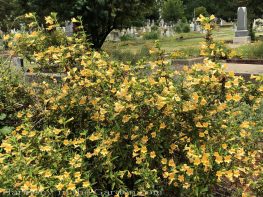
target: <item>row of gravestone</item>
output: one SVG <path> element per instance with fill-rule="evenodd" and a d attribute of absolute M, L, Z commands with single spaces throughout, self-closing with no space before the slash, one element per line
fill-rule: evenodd
<path fill-rule="evenodd" d="M 155 29 L 153 30 L 154 29 L 150 26 L 146 26 L 142 27 L 133 27 L 125 29 L 120 30 L 114 29 L 108 36 L 106 40 L 111 41 L 120 41 L 122 36 L 126 36 L 125 35 L 135 38 L 142 38 L 145 33 L 150 33 L 148 32 L 156 31 Z M 165 25 L 158 28 L 161 37 L 170 37 L 175 35 L 176 33 L 174 27 L 174 25 Z M 191 32 L 195 31 L 203 33 L 205 32 L 201 29 L 201 26 L 193 23 L 192 22 L 189 26 Z"/>

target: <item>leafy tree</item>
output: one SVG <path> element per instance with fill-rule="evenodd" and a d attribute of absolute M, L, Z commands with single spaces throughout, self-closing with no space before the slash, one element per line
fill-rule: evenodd
<path fill-rule="evenodd" d="M 125 1 L 121 0 L 92 0 L 94 1 L 86 0 L 79 1 L 75 5 L 74 14 L 83 16 L 84 25 L 87 32 L 91 37 L 92 42 L 95 48 L 100 48 L 104 42 L 108 34 L 114 29 L 121 28 L 129 25 L 137 18 L 143 15 L 148 9 L 154 5 L 155 0 L 129 0 Z"/>
<path fill-rule="evenodd" d="M 164 2 L 162 10 L 162 17 L 165 21 L 172 22 L 176 22 L 181 18 L 184 16 L 184 11 L 183 2 L 180 0 L 168 0 Z"/>
<path fill-rule="evenodd" d="M 13 19 L 14 21 L 14 10 L 17 10 L 16 4 L 14 0 L 7 0 L 9 1 L 4 0 L 0 0 L 0 19 L 1 17 L 0 25 L 0 29 L 4 31 L 6 31 L 12 24 Z"/>
<path fill-rule="evenodd" d="M 185 9 L 186 16 L 188 19 L 192 19 L 194 16 L 194 10 L 199 7 L 205 7 L 208 13 L 216 15 L 218 17 L 222 18 L 226 20 L 233 20 L 236 16 L 237 4 L 237 0 L 194 0 L 196 1 L 190 0 L 183 0 L 184 5 Z M 198 14 L 195 14 L 195 16 L 198 16 Z"/>
<path fill-rule="evenodd" d="M 201 14 L 205 16 L 209 15 L 208 14 L 206 7 L 202 6 L 198 7 L 194 9 L 195 13 L 196 18 L 197 17 Z"/>
<path fill-rule="evenodd" d="M 57 12 L 59 17 L 63 20 L 67 20 L 71 18 L 71 17 L 82 16 L 83 24 L 86 31 L 95 49 L 100 49 L 104 42 L 108 34 L 114 29 L 116 29 L 131 25 L 135 21 L 142 18 L 143 15 L 150 9 L 154 6 L 157 1 L 155 0 L 89 0 L 49 0 L 45 1 L 41 0 L 16 0 L 22 9 L 23 7 L 22 13 L 31 12 L 36 12 L 40 18 L 49 15 L 50 12 Z"/>

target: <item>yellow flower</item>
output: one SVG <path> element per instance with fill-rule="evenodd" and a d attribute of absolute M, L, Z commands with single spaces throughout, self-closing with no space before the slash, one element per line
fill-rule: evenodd
<path fill-rule="evenodd" d="M 142 146 L 141 151 L 143 154 L 147 153 L 147 147 L 146 146 Z"/>
<path fill-rule="evenodd" d="M 211 30 L 211 25 L 207 23 L 206 25 L 205 23 L 204 29 L 207 30 Z"/>
<path fill-rule="evenodd" d="M 166 128 L 166 124 L 162 122 L 160 125 L 160 129 L 162 129 Z"/>
<path fill-rule="evenodd" d="M 156 156 L 155 152 L 153 151 L 151 152 L 150 153 L 150 157 L 154 159 Z"/>
<path fill-rule="evenodd" d="M 216 160 L 215 158 L 216 163 L 220 164 L 221 162 L 222 164 L 223 160 L 222 156 L 216 156 Z"/>
<path fill-rule="evenodd" d="M 169 166 L 171 167 L 175 167 L 176 166 L 174 160 L 172 159 L 170 159 L 168 163 Z"/>
<path fill-rule="evenodd" d="M 51 171 L 47 171 L 44 173 L 44 177 L 47 178 L 52 176 L 52 175 Z"/>
<path fill-rule="evenodd" d="M 31 186 L 33 185 L 28 181 L 27 180 L 21 188 L 22 191 L 29 191 Z"/>
<path fill-rule="evenodd" d="M 142 162 L 142 158 L 138 158 L 137 156 L 136 160 L 136 164 L 141 164 Z"/>
<path fill-rule="evenodd" d="M 146 136 L 144 136 L 141 140 L 143 144 L 146 144 L 148 141 L 148 137 Z"/>
<path fill-rule="evenodd" d="M 105 148 L 103 149 L 102 149 L 100 153 L 104 156 L 106 156 L 108 153 L 107 149 Z"/>
<path fill-rule="evenodd" d="M 48 24 L 53 25 L 54 23 L 54 21 L 52 17 L 50 16 L 46 16 L 48 17 L 45 17 L 46 24 Z"/>
<path fill-rule="evenodd" d="M 241 96 L 239 94 L 235 94 L 232 99 L 237 102 L 241 100 Z"/>
<path fill-rule="evenodd" d="M 28 134 L 28 131 L 24 130 L 20 133 L 25 136 Z"/>
<path fill-rule="evenodd" d="M 17 115 L 18 118 L 22 118 L 23 114 L 20 112 L 18 112 Z"/>
<path fill-rule="evenodd" d="M 224 157 L 224 162 L 229 163 L 231 162 L 231 155 L 228 155 Z"/>
<path fill-rule="evenodd" d="M 138 152 L 140 149 L 137 145 L 134 145 L 134 152 Z"/>
<path fill-rule="evenodd" d="M 115 104 L 115 108 L 114 109 L 116 113 L 119 113 L 124 110 L 125 107 L 119 102 L 118 102 L 116 103 Z"/>
<path fill-rule="evenodd" d="M 66 146 L 71 144 L 69 140 L 64 140 L 63 142 L 64 146 L 65 144 Z"/>
<path fill-rule="evenodd" d="M 166 98 L 164 97 L 158 96 L 156 104 L 157 105 L 157 109 L 159 110 L 163 108 L 166 103 Z"/>
<path fill-rule="evenodd" d="M 214 49 L 215 48 L 215 44 L 214 43 L 209 46 L 210 49 Z"/>
<path fill-rule="evenodd" d="M 86 102 L 86 97 L 84 96 L 82 97 L 81 98 L 79 102 L 80 105 L 84 105 Z"/>
<path fill-rule="evenodd" d="M 53 149 L 49 146 L 40 146 L 40 150 L 42 151 L 46 151 L 47 152 L 52 150 Z"/>
<path fill-rule="evenodd" d="M 38 190 L 38 189 L 37 185 L 33 185 L 33 183 L 30 188 L 31 189 L 29 190 L 34 192 Z"/>
<path fill-rule="evenodd" d="M 219 181 L 220 179 L 221 181 L 221 178 L 223 174 L 221 171 L 218 171 L 217 170 L 216 175 Z"/>
<path fill-rule="evenodd" d="M 234 181 L 233 178 L 233 172 L 230 170 L 229 170 L 225 172 L 225 176 L 232 182 Z"/>
<path fill-rule="evenodd" d="M 167 159 L 166 158 L 162 158 L 161 163 L 164 165 L 168 164 L 167 163 Z"/>
<path fill-rule="evenodd" d="M 8 40 L 10 37 L 9 35 L 4 35 L 3 38 L 4 41 Z"/>
<path fill-rule="evenodd" d="M 199 137 L 205 137 L 205 136 L 204 132 L 200 132 L 199 135 Z"/>
<path fill-rule="evenodd" d="M 233 172 L 233 176 L 237 178 L 240 176 L 240 171 L 238 170 L 234 170 Z"/>
<path fill-rule="evenodd" d="M 197 21 L 203 22 L 205 19 L 205 18 L 201 13 L 200 15 L 197 19 Z"/>
<path fill-rule="evenodd" d="M 85 156 L 88 158 L 91 158 L 93 155 L 94 154 L 88 153 L 87 152 Z"/>
<path fill-rule="evenodd" d="M 61 183 L 59 183 L 59 184 L 55 186 L 58 191 L 61 191 L 64 187 L 65 186 Z"/>
<path fill-rule="evenodd" d="M 99 59 L 101 59 L 101 56 L 99 52 L 94 52 L 93 57 Z"/>
<path fill-rule="evenodd" d="M 67 187 L 67 190 L 75 190 L 76 189 L 76 185 L 74 183 L 70 182 Z"/>
<path fill-rule="evenodd" d="M 14 37 L 15 42 L 16 41 L 19 40 L 22 36 L 20 33 L 16 33 Z"/>
<path fill-rule="evenodd" d="M 37 134 L 36 133 L 35 131 L 31 131 L 28 136 L 29 137 L 33 137 Z"/>
<path fill-rule="evenodd" d="M 249 128 L 250 124 L 248 121 L 245 121 L 241 123 L 240 128 Z"/>
<path fill-rule="evenodd" d="M 231 94 L 227 94 L 226 97 L 227 102 L 228 101 L 232 100 L 233 96 Z"/>
<path fill-rule="evenodd" d="M 179 174 L 178 179 L 180 182 L 184 182 L 185 178 L 184 179 L 184 175 L 180 175 Z"/>
<path fill-rule="evenodd" d="M 227 149 L 227 144 L 223 143 L 225 144 L 222 144 L 222 148 L 225 149 Z"/>
<path fill-rule="evenodd" d="M 156 132 L 152 132 L 151 134 L 152 138 L 155 138 L 156 136 Z"/>
<path fill-rule="evenodd" d="M 194 165 L 198 166 L 201 162 L 201 161 L 197 156 L 194 160 Z"/>
<path fill-rule="evenodd" d="M 13 150 L 13 146 L 11 144 L 7 143 L 3 142 L 5 143 L 1 143 L 3 144 L 0 146 L 1 147 L 8 153 L 9 153 Z"/>
<path fill-rule="evenodd" d="M 33 13 L 27 13 L 26 15 L 25 13 L 25 18 L 30 18 L 34 17 Z"/>
<path fill-rule="evenodd" d="M 101 134 L 92 134 L 88 139 L 91 141 L 96 141 L 100 139 L 102 137 Z"/>
<path fill-rule="evenodd" d="M 88 181 L 86 181 L 82 183 L 83 187 L 86 188 L 90 187 L 90 182 Z"/>
<path fill-rule="evenodd" d="M 131 117 L 128 115 L 124 115 L 122 121 L 123 123 L 127 123 L 130 119 Z"/>
<path fill-rule="evenodd" d="M 188 189 L 191 185 L 188 183 L 184 183 L 183 186 L 183 188 Z"/>
<path fill-rule="evenodd" d="M 189 176 L 193 175 L 193 169 L 192 168 L 188 168 L 186 172 L 187 175 Z"/>
<path fill-rule="evenodd" d="M 215 18 L 214 14 L 213 16 L 212 14 L 210 17 L 210 20 L 214 20 Z"/>
<path fill-rule="evenodd" d="M 72 18 L 71 21 L 73 23 L 78 23 L 79 22 L 76 18 Z"/>

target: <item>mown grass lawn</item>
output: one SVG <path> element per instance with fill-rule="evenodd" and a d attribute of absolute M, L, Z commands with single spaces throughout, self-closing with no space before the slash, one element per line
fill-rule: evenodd
<path fill-rule="evenodd" d="M 190 47 L 198 47 L 200 46 L 200 42 L 202 42 L 204 37 L 204 34 L 196 32 L 192 32 L 188 33 L 184 33 L 176 34 L 175 36 L 171 37 L 164 37 L 159 39 L 161 46 L 165 51 L 170 52 L 176 49 L 178 49 Z M 104 43 L 103 47 L 103 51 L 104 50 L 110 53 L 112 49 L 117 49 L 120 51 L 128 51 L 133 53 L 137 53 L 140 52 L 141 48 L 146 47 L 150 48 L 154 46 L 154 40 L 145 40 L 141 39 L 139 40 L 133 40 L 117 42 L 112 42 L 108 41 Z M 214 36 L 216 40 L 230 40 L 233 38 L 234 34 L 233 28 L 226 27 L 228 28 L 218 28 L 218 29 L 214 31 Z"/>

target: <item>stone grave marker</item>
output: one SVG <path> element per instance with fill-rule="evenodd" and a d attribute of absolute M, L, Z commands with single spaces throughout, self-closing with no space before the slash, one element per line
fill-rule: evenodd
<path fill-rule="evenodd" d="M 73 27 L 73 23 L 71 22 L 66 21 L 65 26 L 65 31 L 66 35 L 70 37 L 71 36 L 73 36 L 73 31 L 74 33 Z"/>
<path fill-rule="evenodd" d="M 18 57 L 12 57 L 12 61 L 15 66 L 19 69 L 23 68 L 22 69 L 25 67 L 24 66 L 24 60 L 22 58 Z"/>
<path fill-rule="evenodd" d="M 237 44 L 250 43 L 251 41 L 251 37 L 249 36 L 249 32 L 247 28 L 247 8 L 245 7 L 239 7 L 238 10 L 238 14 L 237 12 L 238 17 L 237 22 L 237 29 L 235 33 L 235 37 L 234 38 L 233 43 Z"/>

